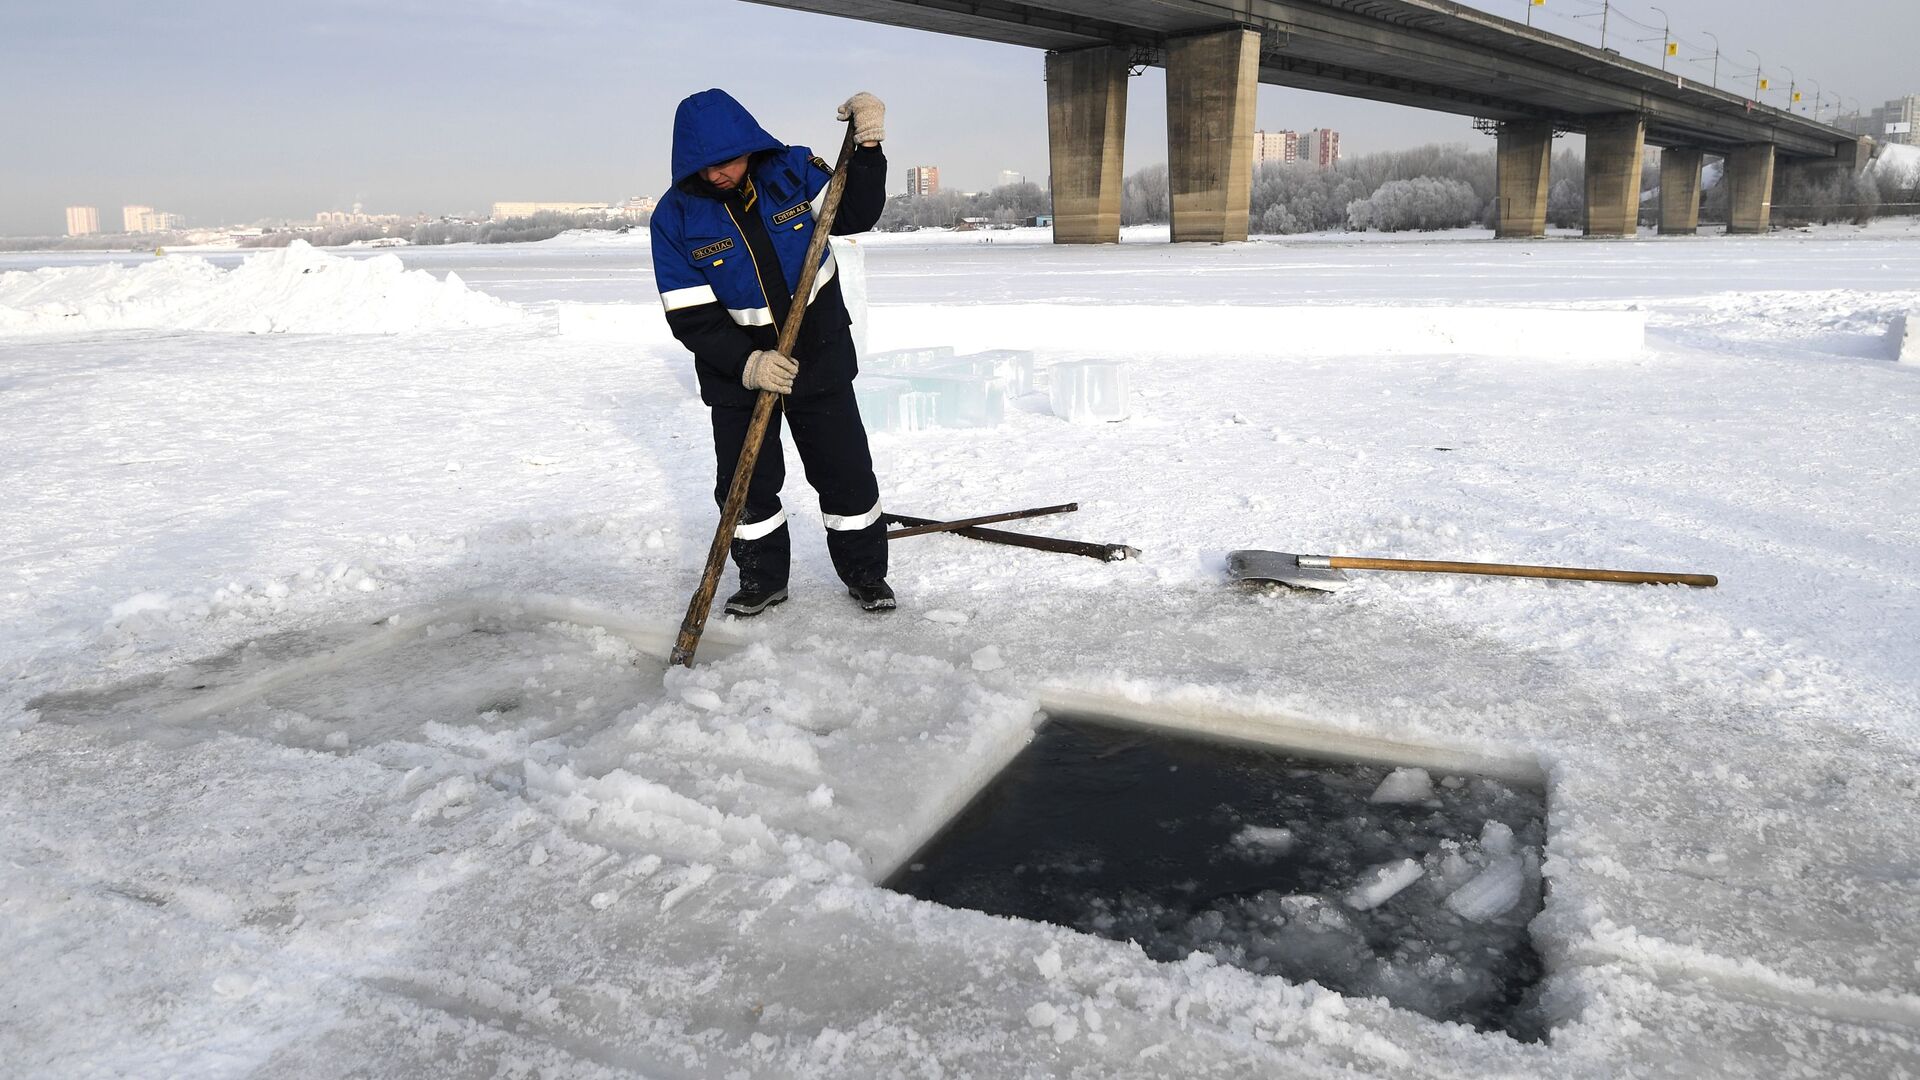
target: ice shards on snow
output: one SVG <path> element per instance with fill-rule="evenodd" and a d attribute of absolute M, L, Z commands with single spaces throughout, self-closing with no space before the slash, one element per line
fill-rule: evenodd
<path fill-rule="evenodd" d="M 1380 997 L 1426 1015 L 1534 1038 L 1542 1029 L 1525 1004 L 1543 970 L 1526 928 L 1541 906 L 1540 848 L 1544 841 L 1544 807 L 1539 793 L 1484 778 L 1429 775 L 1425 770 L 1308 762 L 1268 752 L 1055 719 L 972 807 L 889 883 L 892 888 L 948 905 L 1043 921 L 1137 944 L 1155 960 L 1180 961 L 1196 951 L 1256 973 L 1318 983 L 1346 994 Z M 1383 789 L 1402 798 L 1375 802 Z"/>

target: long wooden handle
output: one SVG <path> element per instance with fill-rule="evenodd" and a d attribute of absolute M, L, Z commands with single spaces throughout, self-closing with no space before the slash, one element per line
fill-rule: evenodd
<path fill-rule="evenodd" d="M 778 395 L 764 389 L 759 393 L 699 586 L 691 600 L 671 654 L 670 664 L 690 667 L 711 608 L 736 525 L 743 510 L 751 480 Z M 846 180 L 846 168 L 856 143 L 850 123 L 837 161 L 821 205 L 815 216 L 815 228 L 792 302 L 778 339 L 778 352 L 791 357 L 811 298 L 812 286 L 825 251 Z"/>
<path fill-rule="evenodd" d="M 1718 584 L 1717 576 L 1701 574 L 1682 574 L 1565 567 L 1333 556 L 1323 556 L 1325 567 L 1337 569 L 1378 570 L 1469 574 L 1652 584 L 1679 584 L 1700 587 L 1712 587 Z M 1301 566 L 1307 566 L 1311 557 L 1301 556 Z"/>
<path fill-rule="evenodd" d="M 948 521 L 937 521 L 887 532 L 886 536 L 889 541 L 907 537 L 938 532 L 954 531 L 974 526 L 1078 511 L 1077 502 Z"/>

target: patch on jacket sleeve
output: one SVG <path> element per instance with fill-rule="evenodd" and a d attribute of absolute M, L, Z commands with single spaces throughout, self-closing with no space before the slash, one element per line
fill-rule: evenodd
<path fill-rule="evenodd" d="M 815 155 L 810 158 L 810 163 L 821 171 L 831 173 L 833 168 L 822 157 Z"/>
<path fill-rule="evenodd" d="M 693 251 L 690 256 L 696 261 L 703 260 L 719 253 L 732 249 L 735 245 L 733 238 L 725 238 L 717 242 Z"/>
<path fill-rule="evenodd" d="M 803 202 L 778 213 L 771 218 L 773 225 L 782 225 L 808 212 L 811 208 L 811 202 Z"/>

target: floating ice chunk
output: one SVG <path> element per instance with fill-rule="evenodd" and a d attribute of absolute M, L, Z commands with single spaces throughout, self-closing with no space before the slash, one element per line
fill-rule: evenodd
<path fill-rule="evenodd" d="M 834 800 L 834 793 L 832 787 L 822 784 L 809 793 L 807 800 L 808 805 L 813 808 L 822 809 L 832 807 Z"/>
<path fill-rule="evenodd" d="M 1038 1028 L 1052 1027 L 1059 1015 L 1058 1010 L 1051 1004 L 1047 1002 L 1039 1002 L 1029 1007 L 1025 1015 L 1028 1022 L 1031 1026 Z"/>
<path fill-rule="evenodd" d="M 1242 828 L 1230 841 L 1235 847 L 1257 851 L 1263 854 L 1283 855 L 1293 848 L 1296 838 L 1292 830 L 1283 827 L 1249 826 Z"/>
<path fill-rule="evenodd" d="M 1468 921 L 1481 923 L 1510 911 L 1519 901 L 1524 883 L 1524 863 L 1520 857 L 1510 854 L 1501 854 L 1476 876 L 1447 897 L 1445 903 L 1448 908 Z"/>
<path fill-rule="evenodd" d="M 966 613 L 949 609 L 933 609 L 923 613 L 922 617 L 928 621 L 945 624 L 954 625 L 964 624 L 970 619 Z"/>
<path fill-rule="evenodd" d="M 971 656 L 971 664 L 973 669 L 977 671 L 993 671 L 1004 667 L 1004 660 L 997 645 L 988 645 L 974 652 Z"/>
<path fill-rule="evenodd" d="M 1111 422 L 1125 420 L 1129 414 L 1129 393 L 1126 367 L 1120 362 L 1104 360 L 1059 362 L 1050 369 L 1050 404 L 1053 415 L 1074 422 Z"/>
<path fill-rule="evenodd" d="M 1513 852 L 1515 839 L 1512 829 L 1500 821 L 1490 820 L 1484 823 L 1480 839 L 1481 849 L 1490 855 L 1505 855 Z"/>
<path fill-rule="evenodd" d="M 1374 909 L 1387 901 L 1423 876 L 1425 871 L 1417 861 L 1410 858 L 1372 866 L 1362 876 L 1360 883 L 1347 893 L 1344 900 L 1349 907 L 1363 911 Z"/>
<path fill-rule="evenodd" d="M 1369 803 L 1386 804 L 1423 803 L 1435 797 L 1429 772 L 1421 768 L 1397 768 L 1385 778 L 1368 799 Z"/>

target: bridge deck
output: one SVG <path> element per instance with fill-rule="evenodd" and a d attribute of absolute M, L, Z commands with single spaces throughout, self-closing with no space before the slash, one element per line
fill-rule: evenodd
<path fill-rule="evenodd" d="M 1138 49 L 1144 63 L 1158 63 L 1168 39 L 1238 24 L 1262 31 L 1261 82 L 1498 120 L 1547 119 L 1576 132 L 1594 117 L 1635 112 L 1647 119 L 1647 140 L 1656 145 L 1694 147 L 1722 154 L 1741 144 L 1772 143 L 1782 155 L 1830 159 L 1855 141 L 1853 134 L 1559 36 L 1443 0 L 760 0 L 754 3 L 1048 50 L 1070 50 L 1110 44 Z"/>

